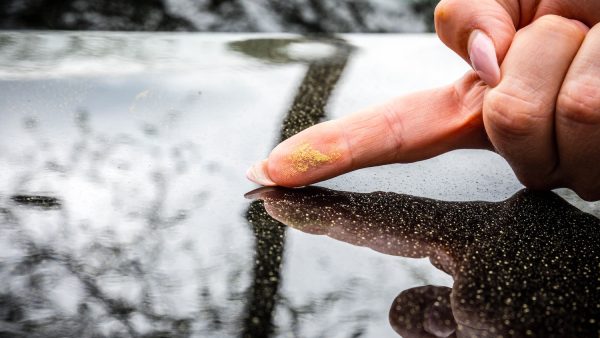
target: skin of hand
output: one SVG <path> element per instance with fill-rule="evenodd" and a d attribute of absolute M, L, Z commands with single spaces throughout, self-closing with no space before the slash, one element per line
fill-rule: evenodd
<path fill-rule="evenodd" d="M 247 172 L 248 179 L 262 185 L 294 187 L 303 186 L 361 168 L 378 165 L 419 161 L 456 149 L 466 148 L 495 150 L 508 161 L 520 181 L 527 187 L 538 190 L 569 187 L 586 200 L 600 200 L 600 50 L 600 1 L 541 0 L 535 1 L 499 0 L 442 0 L 435 11 L 436 32 L 444 43 L 472 65 L 473 70 L 451 85 L 400 97 L 389 102 L 336 120 L 328 121 L 307 129 L 279 144 L 266 159 L 255 164 Z"/>
<path fill-rule="evenodd" d="M 448 202 L 386 192 L 352 193 L 313 187 L 290 189 L 276 187 L 258 189 L 245 196 L 263 200 L 265 210 L 275 219 L 295 229 L 314 235 L 322 235 L 357 246 L 365 247 L 387 255 L 417 258 L 429 257 L 432 264 L 452 276 L 454 281 L 452 288 L 431 285 L 403 290 L 393 302 L 389 314 L 390 324 L 402 337 L 521 337 L 528 336 L 551 337 L 591 337 L 600 332 L 600 324 L 597 320 L 600 289 L 595 287 L 600 276 L 600 220 L 575 208 L 553 193 L 523 190 L 503 202 Z"/>

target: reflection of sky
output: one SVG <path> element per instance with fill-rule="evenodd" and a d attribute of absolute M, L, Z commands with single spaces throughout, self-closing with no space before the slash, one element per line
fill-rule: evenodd
<path fill-rule="evenodd" d="M 0 33 L 0 41 L 10 36 L 14 43 L 0 48 L 0 206 L 11 205 L 7 197 L 17 192 L 54 194 L 64 200 L 64 213 L 15 209 L 29 235 L 37 242 L 71 254 L 92 267 L 99 265 L 86 251 L 94 242 L 120 243 L 144 263 L 155 286 L 156 311 L 184 316 L 196 313 L 202 302 L 195 297 L 199 287 L 208 286 L 220 307 L 227 308 L 233 322 L 242 305 L 227 298 L 228 276 L 237 268 L 242 269 L 242 280 L 232 288 L 239 293 L 247 287 L 252 257 L 252 236 L 243 214 L 249 204 L 241 195 L 255 186 L 244 179 L 245 168 L 268 153 L 277 138 L 281 121 L 303 76 L 304 65 L 267 65 L 227 50 L 225 43 L 249 36 L 235 35 L 157 35 L 105 33 L 61 34 L 7 33 Z M 323 313 L 300 317 L 301 336 L 347 337 L 357 322 L 368 325 L 368 337 L 395 337 L 387 322 L 388 305 L 401 290 L 423 284 L 451 285 L 450 278 L 429 265 L 427 261 L 385 256 L 364 249 L 289 230 L 283 269 L 282 295 L 289 304 L 298 308 L 315 302 L 323 307 Z M 351 36 L 347 39 L 359 48 L 351 59 L 328 109 L 333 118 L 403 93 L 447 83 L 467 70 L 466 64 L 446 50 L 433 36 Z M 323 183 L 332 188 L 360 191 L 385 190 L 452 200 L 503 200 L 520 188 L 506 164 L 498 156 L 483 151 L 459 151 L 416 164 L 386 166 L 357 172 Z M 141 291 L 138 281 L 103 273 L 97 281 L 107 294 L 137 302 Z M 54 290 L 57 307 L 74 311 L 78 291 L 77 282 L 65 277 Z M 148 233 L 148 218 L 156 213 L 164 220 L 175 219 L 181 212 L 188 216 L 172 227 Z M 80 111 L 88 111 L 91 136 L 84 137 L 73 122 Z M 18 259 L 22 252 L 11 243 L 1 243 L 0 260 Z M 292 322 L 284 306 L 276 312 L 276 321 L 285 332 Z M 18 281 L 0 274 L 4 284 L 0 290 L 19 289 Z M 342 295 L 333 305 L 321 304 L 324 295 Z M 144 241 L 161 244 L 151 257 Z M 161 191 L 155 183 L 157 172 L 167 184 Z M 25 131 L 24 120 L 34 118 L 36 127 Z M 77 290 L 67 297 L 68 290 Z"/>

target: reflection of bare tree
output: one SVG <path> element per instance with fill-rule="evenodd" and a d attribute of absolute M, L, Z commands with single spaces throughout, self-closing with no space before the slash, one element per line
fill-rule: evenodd
<path fill-rule="evenodd" d="M 281 31 L 303 33 L 380 32 L 391 32 L 414 31 L 420 28 L 414 16 L 427 18 L 432 12 L 423 8 L 431 8 L 436 1 L 413 0 L 409 3 L 398 1 L 356 0 L 195 0 L 188 1 L 146 0 L 129 0 L 125 1 L 107 0 L 98 1 L 80 0 L 6 0 L 0 3 L 0 28 L 9 29 L 63 29 L 80 30 L 84 29 L 103 30 L 169 30 L 246 32 L 267 31 Z"/>
<path fill-rule="evenodd" d="M 168 145 L 163 149 L 171 162 L 151 169 L 149 179 L 142 179 L 143 186 L 154 191 L 151 197 L 123 195 L 123 188 L 110 182 L 110 167 L 118 166 L 125 172 L 129 163 L 117 154 L 141 153 L 152 158 L 159 155 L 151 134 L 138 138 L 131 135 L 107 136 L 95 131 L 89 123 L 87 113 L 82 109 L 75 118 L 80 134 L 63 157 L 52 153 L 52 144 L 40 137 L 41 127 L 35 119 L 26 119 L 24 123 L 36 145 L 34 152 L 24 156 L 25 168 L 15 180 L 12 197 L 0 200 L 0 256 L 9 258 L 0 262 L 0 336 L 23 337 L 187 337 L 193 334 L 214 335 L 228 331 L 237 314 L 220 303 L 206 277 L 214 268 L 193 252 L 193 242 L 172 243 L 173 236 L 209 195 L 201 188 L 194 193 L 195 201 L 173 208 L 165 205 L 165 197 L 174 191 L 174 182 L 191 166 L 198 166 L 197 147 L 191 143 Z M 53 174 L 68 179 L 82 173 L 105 190 L 123 214 L 119 225 L 125 227 L 134 223 L 141 227 L 126 243 L 111 228 L 97 229 L 90 227 L 98 222 L 94 218 L 76 225 L 68 202 L 51 195 L 32 195 L 28 190 L 36 176 Z M 197 268 L 192 281 L 183 281 L 166 273 L 159 266 L 165 251 L 197 262 L 190 264 Z M 231 259 L 226 266 L 220 267 L 227 277 L 226 296 L 232 302 L 242 304 L 240 279 L 244 263 L 238 259 Z M 165 295 L 180 287 L 182 283 L 193 283 L 195 298 L 188 301 L 197 307 L 186 313 L 172 313 Z M 57 224 L 57 231 L 49 231 L 40 237 L 35 231 Z M 99 210 L 88 216 L 102 218 L 106 206 L 98 205 Z M 73 310 L 64 310 L 56 301 L 73 303 Z M 132 208 L 117 205 L 133 197 L 135 203 Z"/>
<path fill-rule="evenodd" d="M 89 29 L 112 30 L 192 30 L 192 25 L 186 20 L 169 12 L 162 0 L 138 0 L 120 1 L 104 0 L 100 1 L 46 0 L 34 0 L 16 1 L 11 0 L 0 3 L 0 13 L 4 19 L 1 28 L 57 29 Z"/>
<path fill-rule="evenodd" d="M 249 290 L 249 296 L 247 304 L 247 313 L 243 327 L 242 337 L 267 337 L 271 335 L 273 330 L 272 318 L 275 305 L 278 299 L 277 291 L 280 283 L 280 267 L 283 255 L 285 239 L 285 227 L 280 223 L 272 219 L 265 210 L 261 202 L 254 202 L 250 206 L 246 216 L 253 229 L 256 239 L 256 247 L 253 283 Z M 282 124 L 280 142 L 301 131 L 317 123 L 325 117 L 325 108 L 330 96 L 344 69 L 352 48 L 341 39 L 318 39 L 318 43 L 326 43 L 335 47 L 335 51 L 331 57 L 313 60 L 308 62 L 308 69 Z M 257 39 L 232 43 L 230 47 L 234 50 L 271 62 L 292 62 L 294 58 L 286 48 L 292 44 L 311 41 L 307 39 L 274 40 L 266 39 L 262 40 Z"/>

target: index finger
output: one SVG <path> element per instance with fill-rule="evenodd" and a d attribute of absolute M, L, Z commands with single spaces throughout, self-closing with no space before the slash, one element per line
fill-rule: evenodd
<path fill-rule="evenodd" d="M 487 148 L 489 144 L 483 126 L 481 113 L 484 92 L 486 88 L 474 72 L 470 72 L 451 86 L 420 92 L 399 98 L 381 106 L 375 107 L 340 119 L 322 123 L 302 131 L 278 145 L 271 153 L 267 159 L 254 165 L 247 173 L 248 178 L 262 185 L 277 185 L 289 187 L 304 186 L 361 168 L 400 162 L 412 162 L 429 158 L 459 148 Z"/>

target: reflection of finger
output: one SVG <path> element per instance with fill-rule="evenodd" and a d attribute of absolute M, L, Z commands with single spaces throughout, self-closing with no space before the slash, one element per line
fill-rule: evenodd
<path fill-rule="evenodd" d="M 600 158 L 600 23 L 590 30 L 570 67 L 558 97 L 556 113 L 556 124 L 557 142 L 559 151 L 561 174 L 565 176 L 566 182 L 584 198 L 593 199 L 600 199 L 600 170 L 598 166 Z"/>
<path fill-rule="evenodd" d="M 323 123 L 308 129 L 279 144 L 271 153 L 266 164 L 257 166 L 257 170 L 266 170 L 265 176 L 275 183 L 284 186 L 303 186 L 348 172 L 360 168 L 398 162 L 410 162 L 429 158 L 456 148 L 487 147 L 487 139 L 483 131 L 481 119 L 482 98 L 485 87 L 472 71 L 454 85 L 402 97 L 385 105 L 374 108 L 336 120 Z"/>
<path fill-rule="evenodd" d="M 500 154 L 506 158 L 519 178 L 526 186 L 542 189 L 552 187 L 552 176 L 557 164 L 557 156 L 554 141 L 554 116 L 555 104 L 560 87 L 570 65 L 586 33 L 578 24 L 571 20 L 548 14 L 518 32 L 502 65 L 502 80 L 498 86 L 490 90 L 486 95 L 483 111 L 485 127 L 490 139 Z"/>
<path fill-rule="evenodd" d="M 317 235 L 325 235 L 334 239 L 358 246 L 363 246 L 387 254 L 417 258 L 426 257 L 429 253 L 429 244 L 423 237 L 432 231 L 422 230 L 423 234 L 416 233 L 412 234 L 413 222 L 409 217 L 403 216 L 404 212 L 401 203 L 388 203 L 390 198 L 401 195 L 380 193 L 382 195 L 349 193 L 310 187 L 298 190 L 274 190 L 261 196 L 265 204 L 265 209 L 272 217 L 289 226 L 307 233 Z M 403 223 L 404 227 L 394 225 L 394 219 L 398 222 Z M 397 210 L 385 207 L 393 204 Z M 428 229 L 428 224 L 424 221 L 423 229 Z M 379 199 L 376 207 L 370 204 Z M 414 236 L 406 236 L 410 233 Z"/>
<path fill-rule="evenodd" d="M 490 212 L 494 212 L 496 204 L 483 202 L 465 203 L 444 202 L 405 195 L 380 192 L 365 194 L 342 192 L 313 187 L 298 189 L 277 188 L 263 188 L 255 192 L 250 193 L 248 197 L 263 199 L 266 211 L 274 218 L 289 226 L 310 234 L 323 235 L 354 245 L 367 247 L 384 254 L 416 258 L 428 256 L 434 266 L 452 275 L 456 273 L 456 262 L 461 260 L 463 253 L 462 249 L 474 234 L 473 224 Z"/>
<path fill-rule="evenodd" d="M 389 314 L 390 323 L 395 331 L 402 336 L 408 338 L 427 338 L 448 337 L 453 334 L 456 329 L 456 324 L 452 312 L 450 300 L 451 289 L 447 287 L 435 286 L 424 286 L 406 290 L 396 297 L 391 307 Z"/>

